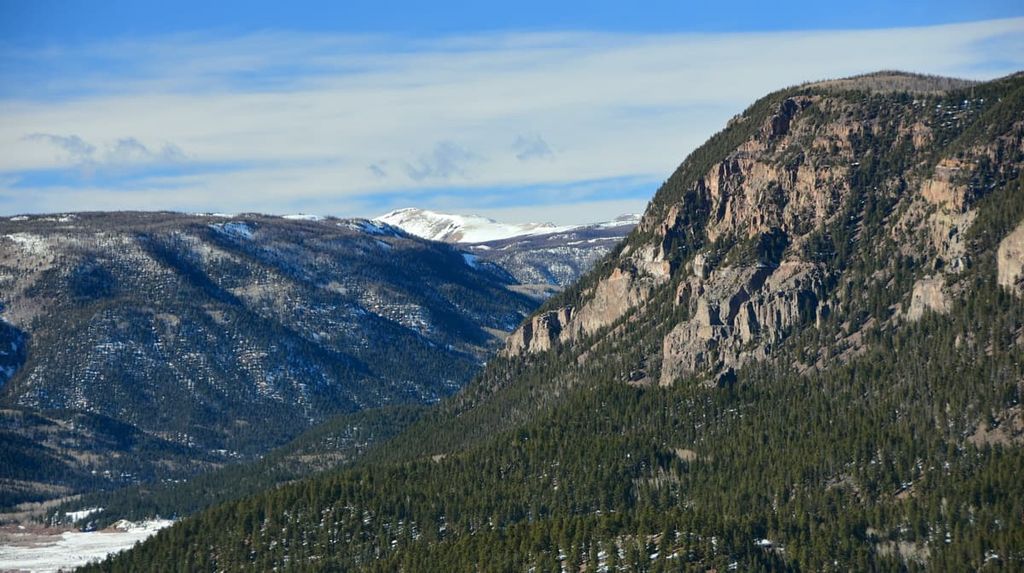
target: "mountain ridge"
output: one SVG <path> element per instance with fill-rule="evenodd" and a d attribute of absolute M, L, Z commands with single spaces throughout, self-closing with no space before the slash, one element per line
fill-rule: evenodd
<path fill-rule="evenodd" d="M 453 243 L 482 260 L 489 261 L 508 271 L 521 285 L 520 290 L 530 295 L 545 298 L 573 282 L 609 251 L 634 228 L 639 219 L 638 215 L 623 215 L 611 221 L 578 225 L 555 226 L 547 223 L 515 225 L 497 223 L 490 219 L 474 216 L 453 215 L 411 208 L 391 212 L 374 220 L 394 225 L 417 236 Z"/>
<path fill-rule="evenodd" d="M 0 376 L 0 405 L 42 415 L 4 420 L 4 458 L 43 460 L 43 474 L 72 487 L 98 483 L 80 476 L 117 469 L 106 462 L 126 452 L 117 440 L 92 439 L 92 430 L 77 436 L 64 411 L 77 411 L 114 421 L 165 446 L 151 448 L 150 468 L 129 470 L 134 479 L 147 479 L 163 463 L 170 479 L 212 466 L 258 455 L 333 414 L 392 404 L 433 402 L 453 392 L 471 377 L 501 338 L 538 304 L 511 289 L 515 282 L 505 271 L 486 263 L 469 265 L 459 249 L 415 238 L 395 228 L 365 220 L 286 218 L 260 215 L 204 216 L 175 213 L 120 212 L 28 216 L 0 219 Z M 81 443 L 81 451 L 58 447 L 60 441 L 42 440 L 40 453 L 18 446 L 59 426 L 67 443 Z M 6 467 L 0 478 L 24 479 L 16 464 Z M 194 468 L 180 452 L 169 445 L 193 452 Z"/>
<path fill-rule="evenodd" d="M 1013 77 L 932 94 L 798 86 L 764 96 L 687 158 L 654 196 L 638 227 L 578 281 L 552 297 L 509 338 L 505 351 L 466 387 L 390 442 L 370 452 L 362 465 L 220 506 L 177 524 L 136 549 L 88 570 L 127 571 L 160 562 L 187 563 L 201 571 L 250 568 L 386 570 L 894 570 L 1019 568 L 1024 561 L 1022 453 L 1019 413 L 1024 388 L 1020 244 L 1017 232 L 1024 224 L 1024 77 Z"/>
<path fill-rule="evenodd" d="M 500 223 L 493 219 L 475 215 L 459 215 L 411 207 L 394 210 L 372 220 L 394 226 L 419 237 L 431 240 L 453 243 L 490 243 L 528 236 L 553 234 L 586 228 L 627 226 L 640 220 L 638 215 L 622 215 L 610 221 L 568 225 L 556 225 L 552 223 L 524 223 L 518 224 Z"/>

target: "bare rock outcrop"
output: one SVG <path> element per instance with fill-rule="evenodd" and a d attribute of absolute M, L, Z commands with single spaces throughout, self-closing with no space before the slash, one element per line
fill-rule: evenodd
<path fill-rule="evenodd" d="M 522 325 L 508 337 L 506 344 L 506 352 L 515 355 L 530 352 L 535 353 L 549 350 L 556 344 L 563 329 L 569 322 L 573 315 L 573 307 L 569 306 L 555 310 L 536 315 Z"/>
<path fill-rule="evenodd" d="M 658 285 L 668 279 L 668 272 L 660 272 L 654 274 L 637 269 L 615 269 L 610 276 L 595 287 L 593 297 L 580 309 L 572 331 L 573 336 L 590 334 L 620 318 L 630 309 L 642 303 Z"/>
<path fill-rule="evenodd" d="M 929 203 L 945 208 L 954 212 L 962 212 L 967 206 L 970 194 L 968 186 L 961 182 L 965 173 L 969 173 L 974 167 L 963 161 L 951 158 L 947 158 L 940 161 L 934 170 L 933 176 L 923 182 L 921 190 L 923 196 Z"/>
<path fill-rule="evenodd" d="M 704 228 L 708 241 L 735 238 L 742 240 L 782 231 L 821 228 L 839 215 L 839 209 L 849 194 L 848 172 L 853 162 L 850 140 L 864 128 L 859 124 L 829 125 L 827 129 L 810 129 L 799 120 L 804 112 L 819 102 L 818 96 L 798 96 L 784 99 L 750 139 L 713 166 L 692 187 L 711 212 Z M 787 329 L 801 322 L 816 319 L 823 293 L 821 268 L 796 260 L 780 264 L 759 264 L 715 269 L 705 253 L 698 253 L 693 263 L 693 278 L 678 285 L 675 302 L 691 306 L 691 320 L 677 326 L 666 339 L 662 382 L 670 381 L 681 373 L 740 364 L 750 357 L 767 355 L 766 348 L 779 342 Z M 513 355 L 550 349 L 553 337 L 565 341 L 594 333 L 646 302 L 654 291 L 672 277 L 669 249 L 674 233 L 692 233 L 690 215 L 678 203 L 656 217 L 645 216 L 639 229 L 652 232 L 653 241 L 632 251 L 625 250 L 620 264 L 587 293 L 565 321 L 543 318 L 532 319 L 511 336 L 504 352 Z M 790 157 L 787 148 L 797 139 L 814 141 L 813 146 L 839 160 L 819 163 L 801 153 Z M 789 234 L 794 241 L 801 241 L 805 232 Z"/>
<path fill-rule="evenodd" d="M 834 216 L 850 192 L 848 176 L 850 167 L 854 162 L 850 140 L 863 127 L 855 124 L 810 130 L 798 120 L 801 114 L 817 102 L 815 97 L 801 96 L 784 101 L 778 113 L 767 120 L 759 135 L 738 147 L 697 182 L 696 186 L 708 199 L 711 215 L 706 230 L 710 242 L 728 236 L 752 236 L 777 228 L 789 231 L 818 225 Z M 813 142 L 805 152 L 790 153 L 791 145 L 794 140 L 809 140 Z M 810 156 L 824 154 L 826 150 L 835 159 L 821 163 Z"/>
<path fill-rule="evenodd" d="M 979 423 L 972 434 L 968 436 L 967 441 L 977 447 L 983 447 L 987 445 L 1024 445 L 1024 408 L 1018 404 L 1004 409 Z"/>
<path fill-rule="evenodd" d="M 672 325 L 662 340 L 659 384 L 667 385 L 686 375 L 725 380 L 750 361 L 770 358 L 798 329 L 811 325 L 828 332 L 837 343 L 839 361 L 855 355 L 868 328 L 885 326 L 897 316 L 875 308 L 879 315 L 866 322 L 838 319 L 865 306 L 871 288 L 887 289 L 897 284 L 886 260 L 871 272 L 854 270 L 850 253 L 864 250 L 873 263 L 881 250 L 877 242 L 883 235 L 898 247 L 901 265 L 906 261 L 935 276 L 919 276 L 901 318 L 917 321 L 926 311 L 948 312 L 959 292 L 955 277 L 971 267 L 966 237 L 977 216 L 976 202 L 990 190 L 993 180 L 1012 180 L 1019 172 L 1024 155 L 1024 122 L 1015 122 L 994 139 L 974 143 L 951 156 L 941 157 L 929 152 L 952 122 L 969 120 L 984 101 L 962 101 L 955 109 L 909 102 L 907 114 L 863 113 L 859 101 L 812 92 L 792 93 L 762 109 L 761 115 L 745 115 L 730 121 L 730 129 L 745 129 L 745 140 L 699 162 L 684 163 L 666 197 L 654 199 L 633 237 L 643 239 L 624 248 L 610 271 L 573 301 L 571 312 L 535 317 L 510 338 L 507 354 L 542 352 L 557 342 L 585 338 L 629 315 L 638 322 L 649 318 L 646 305 L 662 287 L 671 283 L 673 304 L 686 308 L 687 320 Z M 999 248 L 999 283 L 1024 296 L 1024 223 Z M 894 171 L 877 157 L 893 146 L 903 157 L 926 151 L 908 162 L 916 168 Z"/>
<path fill-rule="evenodd" d="M 949 300 L 944 290 L 944 281 L 942 277 L 927 277 L 917 281 L 914 285 L 912 292 L 910 305 L 907 312 L 907 318 L 912 321 L 919 320 L 928 309 L 939 313 L 945 313 L 949 311 Z"/>
<path fill-rule="evenodd" d="M 671 269 L 660 247 L 649 246 L 639 250 L 612 271 L 610 275 L 593 287 L 579 307 L 569 305 L 534 317 L 522 325 L 510 335 L 503 353 L 507 355 L 517 355 L 547 351 L 558 341 L 564 342 L 592 334 L 616 321 L 631 309 L 642 304 L 658 286 L 670 279 Z"/>
<path fill-rule="evenodd" d="M 997 251 L 997 278 L 998 284 L 1011 290 L 1018 295 L 1024 294 L 1022 287 L 1022 281 L 1024 281 L 1024 220 L 1014 230 L 1001 241 Z"/>
<path fill-rule="evenodd" d="M 824 272 L 816 265 L 800 261 L 787 261 L 776 267 L 761 265 L 718 268 L 705 279 L 698 276 L 692 277 L 688 289 L 680 289 L 684 293 L 689 293 L 689 300 L 679 301 L 692 306 L 691 318 L 677 325 L 664 339 L 661 384 L 667 386 L 683 375 L 742 366 L 747 360 L 765 358 L 796 326 L 809 323 L 817 319 L 824 295 Z"/>

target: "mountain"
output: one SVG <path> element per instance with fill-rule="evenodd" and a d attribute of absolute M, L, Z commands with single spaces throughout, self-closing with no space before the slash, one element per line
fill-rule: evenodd
<path fill-rule="evenodd" d="M 20 216 L 0 220 L 0 350 L 0 406 L 5 407 L 1 451 L 6 459 L 42 460 L 33 469 L 6 465 L 0 475 L 27 491 L 75 491 L 114 470 L 113 484 L 138 481 L 160 468 L 164 478 L 177 478 L 216 464 L 257 456 L 332 415 L 394 404 L 434 402 L 458 389 L 476 372 L 498 343 L 538 303 L 509 289 L 516 282 L 493 264 L 470 264 L 465 254 L 450 246 L 413 237 L 393 227 L 364 220 L 285 218 L 254 215 L 218 216 L 165 213 L 84 213 L 60 216 Z M 116 439 L 97 439 L 90 427 L 98 425 L 117 434 Z M 124 463 L 109 460 L 128 454 L 137 459 L 133 469 L 118 471 Z M 38 487 L 23 483 L 35 470 L 41 477 Z"/>
<path fill-rule="evenodd" d="M 169 527 L 141 546 L 86 570 L 123 571 L 173 564 L 195 570 L 523 571 L 812 570 L 1018 570 L 1024 567 L 1024 484 L 1019 477 L 1024 464 L 1024 303 L 1024 73 L 983 84 L 888 72 L 788 88 L 761 98 L 685 159 L 654 196 L 636 229 L 589 273 L 550 299 L 508 339 L 506 347 L 465 389 L 424 415 L 406 431 L 367 452 L 359 464 L 209 509 Z"/>
<path fill-rule="evenodd" d="M 549 223 L 505 224 L 477 216 L 454 215 L 413 208 L 395 210 L 374 220 L 398 227 L 411 234 L 424 238 L 458 244 L 478 258 L 498 265 L 510 273 L 521 285 L 522 292 L 547 296 L 575 281 L 631 231 L 639 221 L 639 215 L 625 215 L 611 221 L 592 224 L 557 227 Z"/>
<path fill-rule="evenodd" d="M 521 290 L 529 293 L 533 289 L 547 289 L 554 292 L 574 282 L 614 248 L 637 224 L 639 217 L 627 215 L 608 222 L 581 226 L 555 232 L 527 234 L 500 240 L 460 245 L 481 259 L 495 264 L 506 270 L 522 285 Z"/>
<path fill-rule="evenodd" d="M 491 219 L 474 215 L 461 215 L 441 213 L 417 208 L 403 208 L 385 214 L 374 219 L 375 221 L 397 227 L 413 235 L 430 240 L 452 243 L 475 243 L 492 241 L 533 234 L 546 234 L 570 229 L 572 226 L 556 226 L 550 223 L 536 223 L 514 224 L 500 223 Z"/>

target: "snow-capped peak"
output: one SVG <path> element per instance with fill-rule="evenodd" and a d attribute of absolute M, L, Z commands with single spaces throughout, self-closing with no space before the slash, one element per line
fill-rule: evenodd
<path fill-rule="evenodd" d="M 558 226 L 551 223 L 525 223 L 517 224 L 501 223 L 489 218 L 476 215 L 466 215 L 450 214 L 415 208 L 405 208 L 393 211 L 373 219 L 399 228 L 413 235 L 427 239 L 452 243 L 476 243 L 494 241 L 527 235 L 542 235 L 567 231 L 588 225 L 578 225 Z M 636 223 L 631 220 L 617 221 L 598 224 L 602 226 L 615 226 Z"/>

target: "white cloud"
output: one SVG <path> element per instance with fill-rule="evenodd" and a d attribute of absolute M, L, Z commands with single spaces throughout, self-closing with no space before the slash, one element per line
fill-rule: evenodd
<path fill-rule="evenodd" d="M 4 83 L 46 86 L 0 99 L 0 175 L 8 181 L 32 170 L 73 169 L 83 164 L 167 164 L 189 159 L 181 175 L 121 182 L 116 191 L 86 181 L 60 189 L 8 188 L 0 194 L 0 212 L 48 209 L 137 207 L 229 211 L 325 211 L 343 215 L 376 215 L 381 205 L 405 196 L 403 203 L 437 208 L 441 202 L 496 205 L 517 186 L 549 185 L 563 191 L 568 183 L 629 177 L 654 183 L 667 177 L 685 155 L 761 94 L 804 81 L 890 68 L 982 79 L 1024 68 L 1024 53 L 1009 48 L 1024 31 L 1024 18 L 953 25 L 885 30 L 702 35 L 546 34 L 505 33 L 422 41 L 374 37 L 339 37 L 268 33 L 224 40 L 195 35 L 92 46 L 75 52 L 59 49 L 29 56 L 48 81 L 29 83 L 10 76 Z M 601 191 L 573 195 L 576 204 L 609 203 Z M 95 72 L 56 73 L 77 58 L 111 65 L 70 66 Z M 544 209 L 516 211 L 523 219 L 544 219 Z M 460 187 L 484 190 L 460 194 Z"/>

